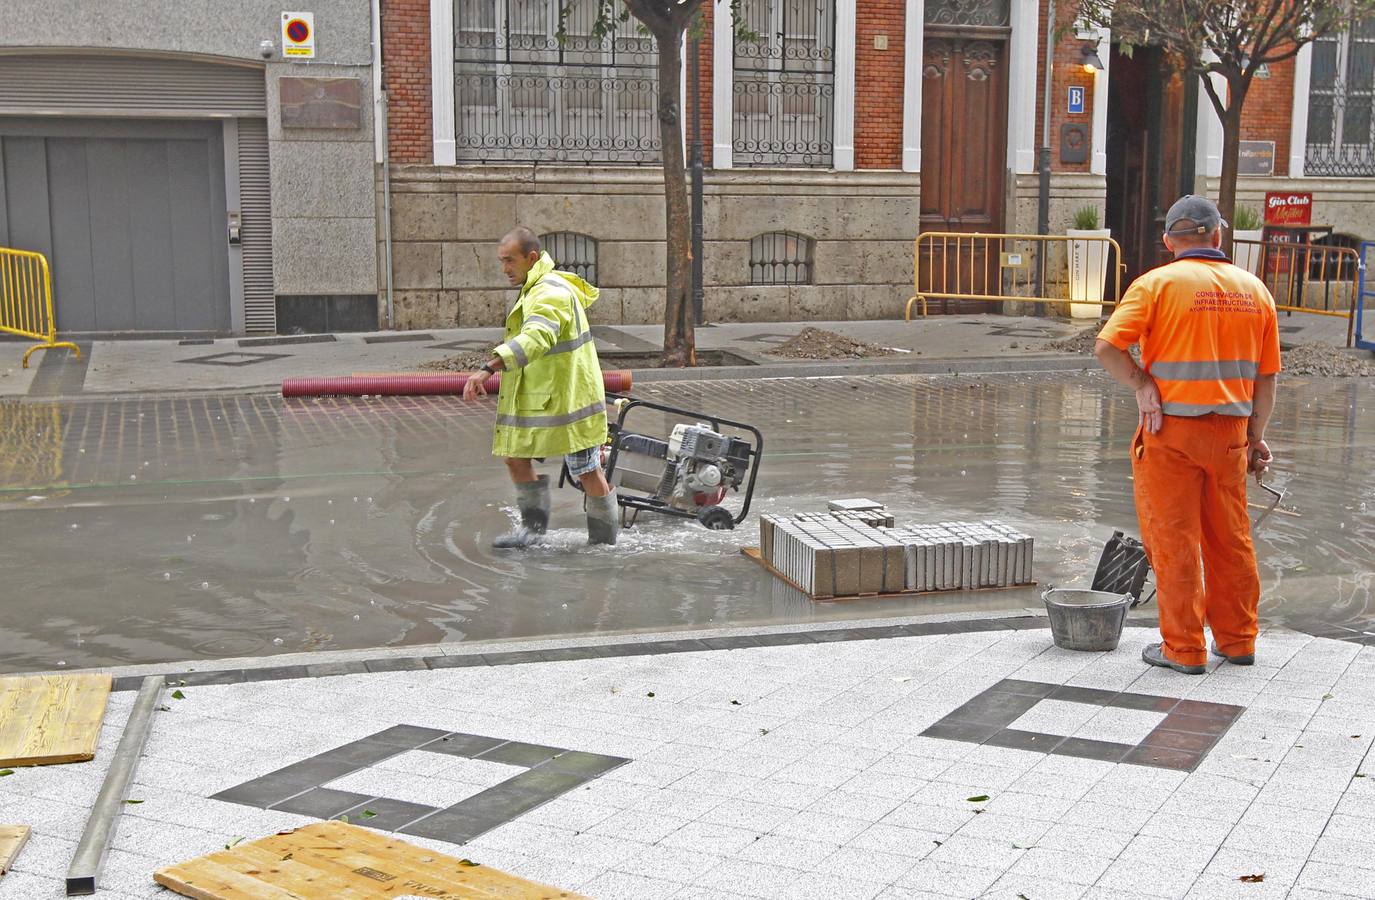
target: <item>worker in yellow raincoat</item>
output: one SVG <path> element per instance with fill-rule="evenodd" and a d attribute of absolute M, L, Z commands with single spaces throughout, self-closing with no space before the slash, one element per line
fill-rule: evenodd
<path fill-rule="evenodd" d="M 464 397 L 469 401 L 486 394 L 483 383 L 492 372 L 502 372 L 492 453 L 505 461 L 516 488 L 521 524 L 514 532 L 494 539 L 493 546 L 504 549 L 525 548 L 547 530 L 550 510 L 549 477 L 536 474 L 533 462 L 540 459 L 562 457 L 571 475 L 579 480 L 585 492 L 589 543 L 615 544 L 620 527 L 617 498 L 601 467 L 600 452 L 608 433 L 603 379 L 586 312 L 598 297 L 598 289 L 572 273 L 554 271 L 555 264 L 531 230 L 518 226 L 499 243 L 498 256 L 507 279 L 521 291 L 506 319 L 504 342 L 495 348 L 491 359 L 465 384 Z"/>

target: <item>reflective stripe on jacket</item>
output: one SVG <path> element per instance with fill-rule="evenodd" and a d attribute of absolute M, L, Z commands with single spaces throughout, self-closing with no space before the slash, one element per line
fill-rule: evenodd
<path fill-rule="evenodd" d="M 1164 414 L 1175 416 L 1197 416 L 1212 414 L 1246 417 L 1251 415 L 1255 380 L 1280 371 L 1277 315 L 1273 299 L 1261 279 L 1227 261 L 1223 254 L 1194 252 L 1140 276 L 1131 286 L 1098 337 L 1123 351 L 1140 342 L 1143 366 L 1159 386 Z"/>
<path fill-rule="evenodd" d="M 572 273 L 554 271 L 554 260 L 545 252 L 531 270 L 518 299 L 506 318 L 504 342 L 493 351 L 505 364 L 498 399 L 492 454 L 502 457 L 526 459 L 564 455 L 604 443 L 608 434 L 603 380 L 586 312 L 599 295 L 598 289 Z"/>

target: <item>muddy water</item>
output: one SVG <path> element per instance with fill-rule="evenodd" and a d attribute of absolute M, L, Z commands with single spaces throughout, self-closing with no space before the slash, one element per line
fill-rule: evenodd
<path fill-rule="evenodd" d="M 756 540 L 753 512 L 819 510 L 831 496 L 868 496 L 887 501 L 903 521 L 997 517 L 1035 536 L 1040 585 L 1085 583 L 1111 530 L 1135 527 L 1126 451 L 1135 419 L 1131 397 L 1094 373 L 967 378 L 894 377 L 651 385 L 639 396 L 754 423 L 768 441 L 751 518 L 736 532 L 709 532 L 695 524 L 644 516 L 615 549 L 586 548 L 578 494 L 557 491 L 549 544 L 528 554 L 501 554 L 487 545 L 512 522 L 510 487 L 488 454 L 491 410 L 444 398 L 292 402 L 266 396 L 0 405 L 0 671 L 9 671 L 489 639 L 1026 607 L 1039 603 L 1034 589 L 910 599 L 815 603 L 776 582 L 738 553 Z M 1266 620 L 1332 636 L 1375 639 L 1375 386 L 1350 380 L 1323 383 L 1295 380 L 1285 384 L 1272 433 L 1287 513 L 1269 517 L 1259 534 Z"/>

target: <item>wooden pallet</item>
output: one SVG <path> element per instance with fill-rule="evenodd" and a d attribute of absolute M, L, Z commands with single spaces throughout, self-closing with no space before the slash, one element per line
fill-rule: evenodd
<path fill-rule="evenodd" d="M 27 841 L 30 835 L 30 827 L 25 825 L 0 825 L 0 877 L 5 874 L 11 869 L 15 859 Z"/>
<path fill-rule="evenodd" d="M 967 593 L 978 593 L 997 592 L 1037 587 L 1037 582 L 999 587 L 928 591 L 905 590 L 897 592 L 873 592 L 860 594 L 837 596 L 815 596 L 777 569 L 764 559 L 760 548 L 746 547 L 741 550 L 742 554 L 758 564 L 777 578 L 798 591 L 814 600 L 832 602 L 856 600 L 907 597 L 928 597 Z"/>
<path fill-rule="evenodd" d="M 71 674 L 67 675 L 15 676 L 0 678 L 0 766 L 32 766 L 86 761 L 93 760 L 113 677 L 108 674 Z"/>
<path fill-rule="evenodd" d="M 409 844 L 389 834 L 333 820 L 274 835 L 157 870 L 154 875 L 155 882 L 196 900 L 325 900 L 365 900 L 414 896 L 459 900 L 585 900 L 589 898 Z"/>

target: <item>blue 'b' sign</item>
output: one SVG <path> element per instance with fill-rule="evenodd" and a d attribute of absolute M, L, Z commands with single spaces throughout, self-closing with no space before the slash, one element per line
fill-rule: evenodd
<path fill-rule="evenodd" d="M 1070 86 L 1068 89 L 1068 114 L 1083 114 L 1085 111 L 1085 88 L 1081 86 Z"/>

